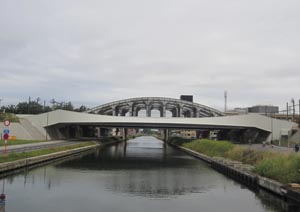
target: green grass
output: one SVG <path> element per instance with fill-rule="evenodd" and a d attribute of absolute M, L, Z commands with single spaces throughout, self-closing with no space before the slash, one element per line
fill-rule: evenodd
<path fill-rule="evenodd" d="M 183 145 L 185 143 L 191 142 L 192 140 L 193 139 L 189 139 L 176 136 L 172 136 L 174 137 L 170 137 L 168 141 L 170 143 L 176 145 Z"/>
<path fill-rule="evenodd" d="M 200 140 L 195 140 L 191 142 L 187 143 L 184 143 L 182 146 L 196 151 L 207 155 L 212 157 L 215 156 L 223 157 L 227 151 L 228 151 L 234 147 L 234 144 L 231 143 L 227 141 L 215 141 L 206 139 L 202 139 Z"/>
<path fill-rule="evenodd" d="M 40 142 L 44 142 L 46 141 L 38 140 L 8 140 L 7 142 L 8 146 L 15 145 L 23 144 L 27 144 Z M 1 140 L 0 142 L 0 146 L 4 146 L 4 140 Z"/>
<path fill-rule="evenodd" d="M 3 122 L 5 120 L 9 120 L 11 122 L 19 122 L 19 118 L 18 117 L 17 118 L 15 114 L 11 113 L 0 113 L 0 122 Z"/>
<path fill-rule="evenodd" d="M 22 159 L 38 156 L 43 155 L 49 154 L 62 151 L 74 149 L 82 147 L 90 146 L 96 144 L 93 142 L 82 142 L 82 143 L 66 146 L 60 147 L 56 147 L 45 149 L 37 150 L 28 152 L 16 153 L 10 153 L 6 155 L 1 154 L 0 157 L 0 163 L 9 162 Z"/>
<path fill-rule="evenodd" d="M 183 143 L 182 146 L 198 152 L 212 157 L 216 156 L 221 157 L 228 158 L 232 160 L 239 161 L 245 164 L 249 164 L 255 166 L 254 172 L 261 176 L 276 180 L 282 183 L 300 183 L 300 154 L 292 153 L 283 153 L 263 151 L 256 151 L 252 149 L 246 148 L 241 147 L 233 144 L 227 141 L 216 141 L 208 140 L 202 139 L 204 140 L 195 140 L 191 142 L 187 143 Z"/>
<path fill-rule="evenodd" d="M 255 168 L 255 172 L 260 175 L 266 177 L 276 180 L 283 183 L 300 183 L 300 156 L 295 154 L 289 154 L 277 153 L 264 158 L 260 163 L 256 164 Z"/>

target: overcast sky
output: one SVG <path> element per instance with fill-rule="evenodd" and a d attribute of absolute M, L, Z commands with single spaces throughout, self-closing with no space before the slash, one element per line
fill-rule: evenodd
<path fill-rule="evenodd" d="M 53 97 L 58 101 L 70 101 L 77 105 L 83 104 L 90 107 L 116 100 L 144 96 L 157 96 L 178 98 L 182 94 L 192 94 L 196 102 L 223 110 L 224 106 L 224 90 L 228 90 L 228 108 L 243 107 L 259 104 L 273 104 L 282 107 L 293 98 L 298 101 L 300 88 L 300 0 L 294 0 L 180 0 L 27 0 L 0 0 L 0 98 L 5 105 L 27 100 L 30 95 L 32 99 L 39 97 L 48 103 Z"/>

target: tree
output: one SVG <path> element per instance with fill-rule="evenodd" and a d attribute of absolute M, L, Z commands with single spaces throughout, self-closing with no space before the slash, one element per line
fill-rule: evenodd
<path fill-rule="evenodd" d="M 66 102 L 68 103 L 61 102 L 63 103 L 58 104 L 53 107 L 54 110 L 61 109 L 63 110 L 74 111 L 74 107 L 71 102 Z"/>
<path fill-rule="evenodd" d="M 36 114 L 43 113 L 44 111 L 43 106 L 34 101 L 29 103 L 27 102 L 22 102 L 18 103 L 17 107 L 16 105 L 16 109 L 15 113 L 20 114 Z"/>
<path fill-rule="evenodd" d="M 24 102 L 20 102 L 16 105 L 1 106 L 0 110 L 1 112 L 6 113 L 25 114 L 38 114 L 48 112 L 54 110 L 60 109 L 64 110 L 82 112 L 86 111 L 88 109 L 86 106 L 82 105 L 78 108 L 74 108 L 73 104 L 70 102 L 61 102 L 61 103 L 53 101 L 53 105 L 52 107 L 44 105 L 39 104 L 40 98 L 39 99 L 38 97 L 36 101 Z"/>
<path fill-rule="evenodd" d="M 81 107 L 75 109 L 76 112 L 83 112 L 87 110 L 87 107 L 83 105 L 79 106 Z"/>

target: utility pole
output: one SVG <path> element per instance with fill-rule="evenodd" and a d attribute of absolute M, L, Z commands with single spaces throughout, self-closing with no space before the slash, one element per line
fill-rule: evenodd
<path fill-rule="evenodd" d="M 28 104 L 28 109 L 27 114 L 29 114 L 30 109 L 31 97 L 29 95 Z"/>
<path fill-rule="evenodd" d="M 293 112 L 292 121 L 296 120 L 295 119 L 295 102 L 293 97 L 291 100 L 291 101 L 293 109 Z"/>
<path fill-rule="evenodd" d="M 286 107 L 287 111 L 286 109 L 287 112 L 286 113 L 287 117 L 286 117 L 288 121 L 289 117 L 288 118 L 289 114 L 289 110 L 288 101 L 286 104 L 287 109 Z"/>
<path fill-rule="evenodd" d="M 1 101 L 2 103 L 3 99 L 0 99 L 0 107 L 1 105 Z M 5 113 L 4 109 L 5 110 L 4 108 L 3 110 L 4 112 L 2 113 Z M 300 100 L 299 99 L 299 101 L 300 101 Z"/>
<path fill-rule="evenodd" d="M 300 98 L 299 100 L 299 106 L 298 104 L 299 108 L 298 119 L 298 127 L 300 127 Z"/>
<path fill-rule="evenodd" d="M 224 96 L 225 103 L 224 107 L 224 111 L 226 114 L 227 110 L 227 92 L 225 89 Z"/>

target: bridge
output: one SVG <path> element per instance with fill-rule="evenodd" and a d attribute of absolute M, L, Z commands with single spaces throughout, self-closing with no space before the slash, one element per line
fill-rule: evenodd
<path fill-rule="evenodd" d="M 61 110 L 57 110 L 52 112 L 36 115 L 19 115 L 20 119 L 25 119 L 41 133 L 51 139 L 66 139 L 72 137 L 70 132 L 73 132 L 73 137 L 85 135 L 79 132 L 84 132 L 84 129 L 89 129 L 93 130 L 97 127 L 102 128 L 152 128 L 169 130 L 170 129 L 184 129 L 221 130 L 224 135 L 228 136 L 229 140 L 242 141 L 244 142 L 250 139 L 254 142 L 260 142 L 264 140 L 280 140 L 282 130 L 291 130 L 292 128 L 297 126 L 297 123 L 276 119 L 257 114 L 253 114 L 230 116 L 223 116 L 199 118 L 184 118 L 178 117 L 174 118 L 135 117 L 112 116 L 74 112 Z"/>
<path fill-rule="evenodd" d="M 160 117 L 165 117 L 168 110 L 172 115 L 172 117 L 207 117 L 224 116 L 223 113 L 213 108 L 200 104 L 188 101 L 178 99 L 161 97 L 140 97 L 138 98 L 134 98 L 126 99 L 105 104 L 95 107 L 87 111 L 89 113 L 94 113 L 104 115 L 120 116 L 124 116 L 128 113 L 128 116 L 134 117 L 138 116 L 139 111 L 144 110 L 146 111 L 146 116 L 151 118 L 151 110 L 158 110 L 160 113 Z"/>
<path fill-rule="evenodd" d="M 143 128 L 164 129 L 166 135 L 168 130 L 177 129 L 190 129 L 210 131 L 215 130 L 219 130 L 221 139 L 226 139 L 234 141 L 243 142 L 250 140 L 254 142 L 259 142 L 265 140 L 280 140 L 283 134 L 288 136 L 293 134 L 293 129 L 297 128 L 297 123 L 272 118 L 257 114 L 253 114 L 230 116 L 226 116 L 221 112 L 213 108 L 200 104 L 188 101 L 178 99 L 159 97 L 141 97 L 137 98 L 126 99 L 109 103 L 95 107 L 83 113 L 74 112 L 59 110 L 37 115 L 19 115 L 20 119 L 20 123 L 28 134 L 32 134 L 32 138 L 36 138 L 46 137 L 50 139 L 64 139 L 95 136 L 95 130 L 101 131 L 101 129 L 115 128 L 119 129 L 126 134 L 126 129 L 131 128 L 139 129 Z M 160 113 L 160 117 L 151 117 L 151 110 L 158 110 Z M 137 117 L 140 110 L 146 110 L 146 117 Z M 166 117 L 167 110 L 171 113 L 173 117 Z M 17 137 L 22 138 L 22 136 Z"/>

